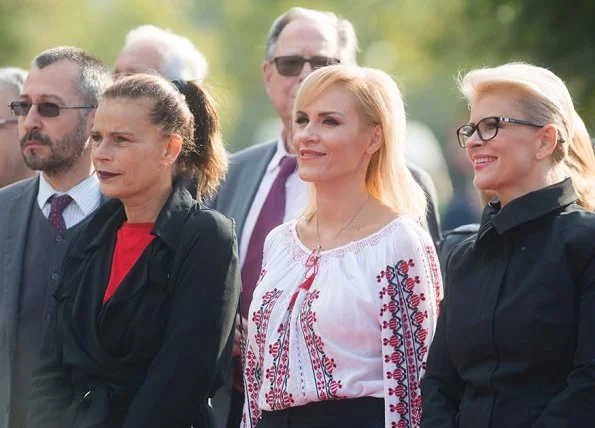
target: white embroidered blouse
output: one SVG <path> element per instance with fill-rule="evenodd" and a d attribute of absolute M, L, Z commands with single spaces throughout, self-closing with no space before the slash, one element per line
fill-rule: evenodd
<path fill-rule="evenodd" d="M 421 419 L 420 381 L 424 373 L 428 350 L 434 334 L 442 292 L 442 285 L 436 252 L 429 235 L 412 220 L 402 217 L 393 221 L 374 234 L 341 247 L 321 252 L 316 276 L 309 289 L 299 288 L 304 282 L 311 251 L 302 244 L 297 235 L 295 220 L 275 228 L 267 237 L 264 248 L 263 269 L 250 306 L 248 331 L 245 352 L 245 400 L 242 427 L 251 428 L 256 426 L 262 411 L 278 410 L 306 404 L 310 402 L 371 396 L 385 398 L 385 427 L 418 427 Z"/>

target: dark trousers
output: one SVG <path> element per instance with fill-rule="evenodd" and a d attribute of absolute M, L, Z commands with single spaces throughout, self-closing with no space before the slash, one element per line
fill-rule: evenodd
<path fill-rule="evenodd" d="M 258 428 L 360 428 L 385 428 L 384 403 L 383 398 L 364 397 L 351 399 L 315 402 L 278 411 L 262 412 L 262 419 L 257 423 Z"/>

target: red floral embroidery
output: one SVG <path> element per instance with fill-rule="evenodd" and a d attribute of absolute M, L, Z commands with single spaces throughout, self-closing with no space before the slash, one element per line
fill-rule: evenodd
<path fill-rule="evenodd" d="M 287 392 L 287 382 L 290 375 L 289 360 L 290 327 L 289 322 L 292 310 L 287 311 L 286 319 L 276 331 L 279 335 L 276 341 L 271 345 L 269 345 L 268 352 L 273 358 L 272 364 L 265 370 L 265 377 L 270 383 L 270 389 L 264 396 L 268 406 L 272 409 L 280 410 L 291 406 L 294 401 L 292 394 Z"/>
<path fill-rule="evenodd" d="M 436 309 L 436 319 L 439 315 L 440 303 L 442 299 L 442 279 L 437 256 L 436 250 L 434 246 L 426 246 L 426 253 L 429 259 L 431 272 L 431 279 L 435 289 Z"/>
<path fill-rule="evenodd" d="M 314 331 L 314 325 L 316 322 L 316 313 L 312 311 L 312 305 L 313 301 L 319 298 L 319 290 L 315 290 L 307 294 L 300 312 L 300 322 L 315 378 L 317 394 L 320 400 L 343 399 L 337 393 L 342 387 L 341 381 L 333 379 L 333 372 L 336 368 L 336 364 L 334 359 L 327 356 L 324 351 L 324 341 Z"/>
<path fill-rule="evenodd" d="M 258 358 L 252 348 L 248 348 L 245 355 L 244 382 L 246 391 L 249 401 L 247 408 L 249 415 L 244 414 L 243 417 L 244 424 L 248 417 L 254 427 L 260 418 L 260 410 L 257 403 L 258 393 L 262 384 L 262 367 L 264 363 L 264 349 L 266 338 L 266 333 L 272 310 L 282 293 L 281 290 L 274 289 L 264 294 L 262 298 L 262 303 L 257 311 L 253 312 L 252 319 L 256 327 L 256 331 L 254 335 L 255 344 L 258 346 Z"/>
<path fill-rule="evenodd" d="M 391 423 L 392 427 L 419 427 L 421 416 L 421 398 L 419 392 L 419 383 L 422 372 L 425 368 L 426 355 L 428 351 L 426 341 L 429 332 L 422 325 L 428 316 L 427 312 L 418 310 L 421 303 L 425 301 L 425 295 L 414 292 L 420 282 L 420 278 L 413 275 L 413 271 L 416 266 L 413 259 L 399 261 L 395 266 L 388 266 L 376 276 L 377 281 L 385 283 L 379 294 L 380 299 L 384 302 L 380 311 L 383 333 L 384 365 L 385 369 L 389 368 L 385 374 L 387 385 L 387 391 L 389 398 L 387 402 L 389 412 L 398 414 L 398 420 Z M 390 397 L 394 398 L 393 402 Z"/>

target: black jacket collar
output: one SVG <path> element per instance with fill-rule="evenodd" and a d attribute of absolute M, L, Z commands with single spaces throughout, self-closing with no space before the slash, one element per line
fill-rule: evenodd
<path fill-rule="evenodd" d="M 179 224 L 184 222 L 186 218 L 190 213 L 199 208 L 198 202 L 194 200 L 184 186 L 182 180 L 175 180 L 170 196 L 159 213 L 151 233 L 159 238 L 169 247 L 173 250 L 177 249 L 181 240 Z M 101 206 L 81 232 L 80 236 L 73 245 L 72 255 L 82 257 L 83 253 L 92 248 L 106 244 L 126 219 L 124 207 L 121 201 L 117 199 L 111 199 Z"/>
<path fill-rule="evenodd" d="M 481 240 L 488 230 L 493 228 L 500 236 L 515 227 L 534 220 L 555 210 L 568 206 L 578 199 L 574 191 L 571 179 L 568 178 L 560 182 L 527 194 L 513 200 L 503 207 L 498 199 L 494 199 L 488 203 L 482 214 L 482 218 L 477 241 Z"/>

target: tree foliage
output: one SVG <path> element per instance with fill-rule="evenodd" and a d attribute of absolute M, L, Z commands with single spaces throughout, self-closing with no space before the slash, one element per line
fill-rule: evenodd
<path fill-rule="evenodd" d="M 591 0 L 578 0 L 570 2 L 561 0 L 509 0 L 505 2 L 495 0 L 469 1 L 462 12 L 462 20 L 470 24 L 469 55 L 478 58 L 483 56 L 492 61 L 522 60 L 548 68 L 565 80 L 571 91 L 577 110 L 585 119 L 588 124 L 595 125 L 595 78 L 595 27 L 592 22 L 595 15 L 595 3 Z"/>
<path fill-rule="evenodd" d="M 385 69 L 398 80 L 406 97 L 409 115 L 430 125 L 441 141 L 446 141 L 456 123 L 466 116 L 465 107 L 456 91 L 455 78 L 459 71 L 485 65 L 494 65 L 509 60 L 523 60 L 550 68 L 568 82 L 578 107 L 588 124 L 595 125 L 589 118 L 595 113 L 595 79 L 591 70 L 595 69 L 594 28 L 590 22 L 595 13 L 595 1 L 578 0 L 570 4 L 562 1 L 510 0 L 504 3 L 497 0 L 359 0 L 355 1 L 319 0 L 302 0 L 300 6 L 332 11 L 354 22 L 360 43 L 359 64 Z M 50 47 L 67 44 L 80 46 L 94 53 L 109 64 L 113 63 L 130 28 L 148 23 L 171 29 L 190 38 L 209 60 L 210 68 L 208 83 L 219 100 L 225 138 L 231 151 L 257 143 L 262 122 L 275 116 L 263 90 L 261 71 L 266 36 L 275 17 L 298 3 L 286 0 L 170 0 L 166 2 L 155 0 L 0 0 L 0 66 L 14 65 L 26 68 L 37 53 Z"/>

